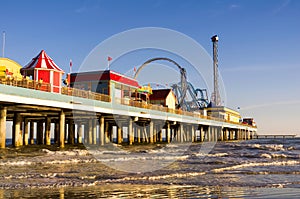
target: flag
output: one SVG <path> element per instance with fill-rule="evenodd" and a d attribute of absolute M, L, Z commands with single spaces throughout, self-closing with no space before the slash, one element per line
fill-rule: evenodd
<path fill-rule="evenodd" d="M 108 56 L 107 59 L 109 61 L 113 60 L 112 59 L 112 57 Z"/>
<path fill-rule="evenodd" d="M 70 59 L 70 67 L 72 67 L 72 59 Z"/>
<path fill-rule="evenodd" d="M 137 70 L 135 66 L 134 68 L 134 72 L 138 71 Z"/>

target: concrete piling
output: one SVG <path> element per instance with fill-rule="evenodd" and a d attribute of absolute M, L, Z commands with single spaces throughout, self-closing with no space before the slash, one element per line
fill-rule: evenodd
<path fill-rule="evenodd" d="M 82 122 L 78 123 L 77 130 L 77 143 L 80 144 L 82 143 L 83 129 L 82 123 L 80 123 Z"/>
<path fill-rule="evenodd" d="M 132 145 L 133 141 L 133 135 L 132 137 L 133 131 L 132 133 L 133 129 L 133 123 L 131 119 L 129 119 L 128 128 L 128 132 L 127 130 L 128 136 L 128 144 L 131 145 Z"/>
<path fill-rule="evenodd" d="M 34 121 L 30 121 L 29 136 L 29 142 L 32 146 L 34 143 L 34 123 L 35 125 Z"/>
<path fill-rule="evenodd" d="M 105 136 L 104 137 L 105 132 L 105 128 L 104 126 L 105 124 L 104 117 L 102 116 L 100 116 L 99 123 L 99 142 L 101 146 L 103 146 L 105 141 L 104 142 Z"/>
<path fill-rule="evenodd" d="M 118 127 L 117 125 L 117 142 L 118 144 L 122 144 L 123 140 L 122 131 L 122 124 L 120 123 Z"/>
<path fill-rule="evenodd" d="M 50 130 L 51 132 L 51 118 L 47 117 L 46 119 L 45 128 L 45 143 L 46 145 L 50 145 L 51 143 Z"/>
<path fill-rule="evenodd" d="M 23 144 L 22 133 L 22 129 L 21 125 L 22 121 L 22 117 L 21 117 L 20 113 L 14 113 L 13 124 L 13 145 L 16 147 L 22 146 Z"/>
<path fill-rule="evenodd" d="M 7 112 L 7 108 L 1 106 L 0 109 L 0 148 L 5 148 L 6 146 L 6 122 Z"/>
<path fill-rule="evenodd" d="M 62 148 L 64 148 L 65 140 L 64 141 L 65 135 L 65 114 L 63 110 L 60 112 L 59 119 L 59 128 L 60 126 L 59 130 L 60 128 L 59 135 L 59 146 Z"/>
<path fill-rule="evenodd" d="M 23 143 L 25 146 L 28 145 L 29 133 L 29 128 L 28 130 L 29 124 L 29 123 L 28 119 L 24 119 L 24 132 L 23 139 Z"/>
<path fill-rule="evenodd" d="M 167 122 L 166 136 L 167 143 L 170 143 L 171 139 L 171 131 L 170 124 L 171 123 Z"/>

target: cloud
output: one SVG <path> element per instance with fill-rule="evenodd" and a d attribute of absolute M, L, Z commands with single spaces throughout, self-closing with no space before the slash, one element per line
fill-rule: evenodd
<path fill-rule="evenodd" d="M 256 67 L 248 66 L 241 66 L 243 67 L 238 67 L 226 68 L 222 68 L 221 71 L 224 72 L 259 72 L 272 70 L 272 68 L 270 67 L 260 67 L 254 66 Z"/>
<path fill-rule="evenodd" d="M 279 13 L 283 10 L 290 4 L 291 0 L 284 0 L 282 4 L 280 4 L 280 6 L 273 10 L 273 14 L 275 15 Z"/>
<path fill-rule="evenodd" d="M 74 10 L 76 14 L 77 13 L 79 14 L 82 13 L 83 13 L 87 11 L 87 7 L 85 6 L 83 6 Z"/>
<path fill-rule="evenodd" d="M 231 9 L 237 9 L 241 7 L 241 6 L 236 4 L 232 4 L 228 7 Z"/>
<path fill-rule="evenodd" d="M 252 105 L 239 108 L 244 111 L 245 110 L 256 109 L 264 107 L 274 106 L 291 105 L 300 104 L 300 100 L 295 100 L 291 101 L 283 101 L 270 103 L 260 104 Z"/>
<path fill-rule="evenodd" d="M 284 70 L 284 71 L 288 70 L 293 71 L 297 71 L 299 70 L 299 66 L 293 65 L 275 65 L 277 66 L 263 65 L 261 66 L 257 65 L 253 66 L 249 65 L 250 66 L 244 66 L 234 67 L 228 68 L 222 67 L 219 69 L 223 72 L 259 72 L 276 71 L 280 71 Z"/>

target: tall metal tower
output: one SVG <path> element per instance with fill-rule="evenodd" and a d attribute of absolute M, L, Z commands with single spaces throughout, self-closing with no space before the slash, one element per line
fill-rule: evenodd
<path fill-rule="evenodd" d="M 214 35 L 211 39 L 213 43 L 213 64 L 214 82 L 214 90 L 212 94 L 212 98 L 211 101 L 213 106 L 221 106 L 221 102 L 219 90 L 218 77 L 218 41 L 219 39 L 217 35 Z"/>

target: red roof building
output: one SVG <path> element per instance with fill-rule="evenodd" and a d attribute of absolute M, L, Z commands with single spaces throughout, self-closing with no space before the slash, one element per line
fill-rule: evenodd
<path fill-rule="evenodd" d="M 72 73 L 70 76 L 70 86 L 79 89 L 88 90 L 99 93 L 109 95 L 114 99 L 131 98 L 131 94 L 138 88 L 140 87 L 136 80 L 111 70 L 104 70 L 102 71 L 94 71 L 88 72 Z"/>
<path fill-rule="evenodd" d="M 153 104 L 157 104 L 173 109 L 177 108 L 176 107 L 177 99 L 175 95 L 172 90 L 173 89 L 160 89 L 156 90 L 152 90 L 152 95 L 150 95 L 150 103 Z"/>
<path fill-rule="evenodd" d="M 31 77 L 33 81 L 38 81 L 42 80 L 43 82 L 48 83 L 51 85 L 51 92 L 61 93 L 62 74 L 63 76 L 64 72 L 64 71 L 57 66 L 52 59 L 48 56 L 44 50 L 43 50 L 35 57 L 25 66 L 21 69 L 21 72 L 23 76 L 27 76 Z"/>

